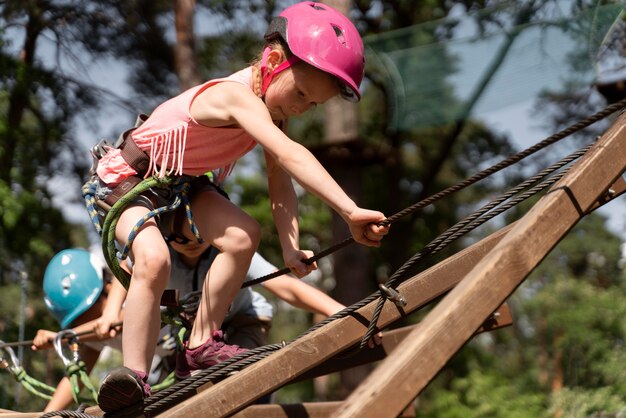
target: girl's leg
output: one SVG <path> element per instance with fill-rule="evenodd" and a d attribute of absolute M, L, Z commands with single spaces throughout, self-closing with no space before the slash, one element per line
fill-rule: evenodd
<path fill-rule="evenodd" d="M 149 220 L 139 231 L 132 244 L 133 271 L 124 308 L 123 332 L 122 339 L 124 366 L 136 371 L 149 372 L 160 328 L 160 299 L 169 279 L 170 269 L 170 260 L 168 248 L 154 220 Z M 141 205 L 127 208 L 120 217 L 116 229 L 116 239 L 121 245 L 125 244 L 129 233 L 134 226 L 149 210 Z"/>
<path fill-rule="evenodd" d="M 192 349 L 201 345 L 213 336 L 214 332 L 219 330 L 231 303 L 240 289 L 260 240 L 260 227 L 256 221 L 235 205 L 216 191 L 202 192 L 195 196 L 192 202 L 194 220 L 204 240 L 212 243 L 220 252 L 215 259 L 207 275 L 203 286 L 202 297 L 190 336 L 188 348 Z"/>

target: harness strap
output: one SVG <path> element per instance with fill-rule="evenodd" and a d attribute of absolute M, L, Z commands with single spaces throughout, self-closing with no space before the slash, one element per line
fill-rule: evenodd
<path fill-rule="evenodd" d="M 140 183 L 141 183 L 142 179 L 137 176 L 130 176 L 125 179 L 112 190 L 111 194 L 107 196 L 103 201 L 110 207 L 105 209 L 108 210 L 121 198 Z"/>
<path fill-rule="evenodd" d="M 138 177 L 144 177 L 148 170 L 150 158 L 145 152 L 138 147 L 130 135 L 133 131 L 139 127 L 148 119 L 148 115 L 142 114 L 138 114 L 134 127 L 122 133 L 119 137 L 115 144 L 115 148 L 119 148 L 121 152 L 121 155 L 126 162 L 138 173 Z"/>
<path fill-rule="evenodd" d="M 120 149 L 120 154 L 125 161 L 137 172 L 137 175 L 128 177 L 115 187 L 113 189 L 111 194 L 106 197 L 103 201 L 98 200 L 93 202 L 107 212 L 122 197 L 140 183 L 145 176 L 149 168 L 150 158 L 144 151 L 140 149 L 132 138 L 130 134 L 147 120 L 148 116 L 144 114 L 139 114 L 136 120 L 134 127 L 123 132 L 118 138 L 116 142 L 112 145 L 106 140 L 102 140 L 91 149 L 91 153 L 93 160 L 92 167 L 89 174 L 94 175 L 96 171 L 98 160 L 106 154 L 110 148 L 115 148 Z"/>
<path fill-rule="evenodd" d="M 130 135 L 136 128 L 127 131 L 122 134 L 122 141 L 118 148 L 121 150 L 121 155 L 128 164 L 137 172 L 139 177 L 143 178 L 148 170 L 150 158 L 145 152 L 138 147 Z"/>

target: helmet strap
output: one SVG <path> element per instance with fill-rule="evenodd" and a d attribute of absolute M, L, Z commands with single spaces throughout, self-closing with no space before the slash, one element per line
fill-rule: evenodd
<path fill-rule="evenodd" d="M 266 47 L 263 52 L 260 68 L 262 80 L 261 93 L 261 97 L 265 96 L 266 91 L 274 77 L 281 72 L 289 68 L 300 60 L 297 56 L 293 55 L 288 59 L 284 61 L 272 70 L 270 71 L 268 67 L 267 60 L 272 50 L 270 47 Z"/>

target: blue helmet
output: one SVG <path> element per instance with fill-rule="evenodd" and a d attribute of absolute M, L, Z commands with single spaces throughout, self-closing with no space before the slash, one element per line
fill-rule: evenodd
<path fill-rule="evenodd" d="M 43 281 L 44 299 L 46 306 L 60 323 L 61 328 L 65 329 L 78 317 L 90 308 L 98 299 L 103 289 L 103 262 L 94 255 L 84 249 L 68 249 L 60 252 L 53 257 L 46 268 Z"/>

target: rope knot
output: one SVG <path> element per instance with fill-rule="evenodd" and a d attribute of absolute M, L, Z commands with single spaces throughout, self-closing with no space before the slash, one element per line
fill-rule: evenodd
<path fill-rule="evenodd" d="M 17 382 L 22 382 L 26 377 L 26 371 L 21 367 L 12 367 L 11 370 Z"/>
<path fill-rule="evenodd" d="M 85 369 L 85 364 L 82 360 L 77 363 L 73 363 L 69 364 L 66 368 L 66 373 L 69 377 L 73 375 L 78 374 L 83 370 Z"/>

